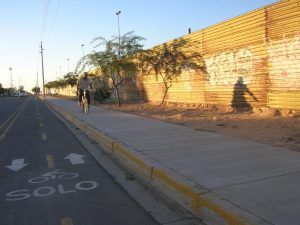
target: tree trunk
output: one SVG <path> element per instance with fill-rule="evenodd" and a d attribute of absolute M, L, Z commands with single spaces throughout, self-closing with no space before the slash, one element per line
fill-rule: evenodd
<path fill-rule="evenodd" d="M 165 89 L 163 97 L 161 104 L 162 105 L 163 105 L 167 96 L 168 92 L 168 91 L 171 86 L 169 86 L 165 83 L 164 82 L 165 88 Z"/>
<path fill-rule="evenodd" d="M 119 94 L 118 85 L 115 85 L 115 87 L 117 94 L 118 102 L 118 106 L 121 107 L 121 102 Z"/>

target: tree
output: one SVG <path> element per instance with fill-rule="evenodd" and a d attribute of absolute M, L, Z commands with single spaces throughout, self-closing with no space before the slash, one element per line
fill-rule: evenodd
<path fill-rule="evenodd" d="M 61 79 L 57 80 L 51 81 L 46 84 L 45 83 L 45 88 L 49 89 L 47 90 L 54 88 L 52 89 L 56 89 L 56 90 L 60 88 L 66 87 L 67 86 L 67 82 L 63 79 Z"/>
<path fill-rule="evenodd" d="M 86 56 L 86 63 L 95 67 L 100 67 L 103 75 L 111 79 L 113 86 L 116 91 L 117 96 L 118 100 L 118 105 L 121 106 L 121 102 L 119 92 L 119 87 L 123 82 L 127 78 L 131 77 L 135 74 L 136 68 L 136 64 L 133 59 L 134 55 L 141 51 L 142 51 L 143 46 L 140 42 L 144 40 L 144 37 L 134 35 L 133 32 L 129 32 L 120 37 L 120 43 L 118 37 L 114 37 L 110 40 L 106 40 L 105 38 L 101 37 L 97 37 L 93 39 L 91 43 L 96 43 L 96 46 L 93 48 L 96 48 L 100 46 L 105 47 L 100 51 L 94 51 Z"/>
<path fill-rule="evenodd" d="M 18 91 L 24 91 L 24 86 L 22 85 L 20 85 Z"/>
<path fill-rule="evenodd" d="M 139 68 L 140 73 L 146 76 L 154 73 L 156 77 L 158 76 L 162 79 L 164 86 L 164 92 L 161 104 L 164 104 L 169 90 L 172 86 L 174 81 L 181 75 L 183 69 L 199 69 L 204 70 L 205 66 L 204 61 L 201 55 L 195 52 L 191 53 L 184 50 L 189 44 L 186 40 L 182 39 L 178 39 L 170 43 L 166 43 L 161 46 L 145 51 L 139 55 Z"/>
<path fill-rule="evenodd" d="M 0 84 L 0 96 L 4 94 L 5 90 L 2 86 L 1 82 Z"/>
<path fill-rule="evenodd" d="M 40 92 L 40 88 L 38 87 L 33 87 L 31 91 L 35 94 L 39 94 Z"/>
<path fill-rule="evenodd" d="M 65 75 L 63 79 L 65 80 L 66 84 L 67 84 L 73 87 L 74 86 L 77 84 L 78 76 L 75 74 L 71 72 L 69 72 L 69 73 Z"/>

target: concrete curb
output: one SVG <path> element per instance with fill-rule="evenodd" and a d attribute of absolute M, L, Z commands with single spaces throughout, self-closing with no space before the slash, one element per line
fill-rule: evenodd
<path fill-rule="evenodd" d="M 131 149 L 124 144 L 110 137 L 93 127 L 85 123 L 71 114 L 50 102 L 45 101 L 47 105 L 56 111 L 72 124 L 81 130 L 100 145 L 107 154 L 116 159 L 124 166 L 131 171 L 149 185 L 153 186 L 161 193 L 202 220 L 204 222 L 209 225 L 270 225 L 272 224 L 235 205 L 226 199 L 225 199 L 191 181 L 157 162 L 150 159 L 138 152 Z"/>

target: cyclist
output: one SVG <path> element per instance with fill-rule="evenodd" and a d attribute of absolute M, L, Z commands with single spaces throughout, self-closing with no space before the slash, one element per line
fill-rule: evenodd
<path fill-rule="evenodd" d="M 84 75 L 78 79 L 77 85 L 78 97 L 78 106 L 80 106 L 81 99 L 82 99 L 84 89 L 86 91 L 86 95 L 88 103 L 89 105 L 90 103 L 90 94 L 88 88 L 91 87 L 91 83 L 88 77 L 88 73 L 86 72 L 84 72 Z"/>

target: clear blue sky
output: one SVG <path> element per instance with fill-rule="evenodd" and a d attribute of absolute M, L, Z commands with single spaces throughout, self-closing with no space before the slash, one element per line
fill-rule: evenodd
<path fill-rule="evenodd" d="M 94 49 L 90 42 L 94 37 L 101 36 L 108 38 L 118 34 L 117 11 L 121 10 L 120 19 L 120 26 L 121 34 L 131 31 L 145 38 L 145 49 L 187 34 L 189 27 L 194 31 L 199 30 L 277 1 L 273 0 L 217 0 L 213 1 L 205 0 L 96 0 L 1 0 L 0 5 L 0 27 L 1 31 L 0 54 L 0 82 L 5 87 L 10 87 L 10 78 L 12 73 L 14 86 L 23 85 L 26 90 L 30 90 L 35 86 L 38 72 L 39 78 L 39 85 L 41 85 L 41 59 L 39 45 L 43 40 L 44 55 L 45 80 L 49 81 L 64 76 L 68 71 L 68 64 L 70 72 L 73 71 L 84 50 L 85 55 Z M 12 72 L 8 71 L 11 66 Z"/>

